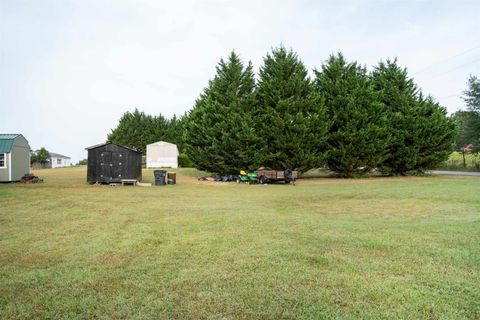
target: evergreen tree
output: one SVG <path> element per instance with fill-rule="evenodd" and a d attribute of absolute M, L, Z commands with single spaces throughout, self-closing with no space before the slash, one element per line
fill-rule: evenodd
<path fill-rule="evenodd" d="M 222 58 L 216 68 L 216 76 L 210 81 L 208 86 L 197 100 L 193 109 L 189 114 L 184 124 L 185 144 L 187 154 L 196 168 L 218 174 L 233 174 L 242 169 L 253 168 L 253 163 L 256 140 L 256 136 L 252 126 L 251 108 L 254 103 L 253 91 L 255 86 L 252 63 L 245 67 L 236 53 L 232 52 L 226 62 Z"/>
<path fill-rule="evenodd" d="M 466 104 L 468 110 L 476 112 L 480 114 L 480 79 L 479 79 L 475 76 L 471 75 L 469 78 L 467 83 L 468 87 L 466 91 L 464 91 L 464 97 L 463 97 Z"/>
<path fill-rule="evenodd" d="M 446 116 L 446 111 L 429 97 L 424 98 L 412 79 L 408 78 L 407 70 L 399 67 L 396 61 L 388 60 L 384 63 L 380 62 L 372 73 L 372 78 L 376 89 L 380 95 L 387 111 L 389 131 L 392 137 L 388 150 L 389 154 L 386 160 L 380 165 L 380 169 L 387 174 L 404 174 L 411 170 L 421 171 L 432 168 L 447 159 L 452 150 L 452 144 L 455 132 L 455 123 Z"/>
<path fill-rule="evenodd" d="M 358 174 L 364 174 L 377 167 L 386 159 L 390 140 L 384 108 L 379 95 L 375 90 L 372 82 L 369 78 L 365 69 L 354 62 L 348 64 L 341 53 L 330 56 L 328 60 L 322 67 L 321 71 L 315 70 L 317 88 L 325 99 L 327 119 L 332 122 L 327 142 L 326 163 L 329 169 L 342 176 L 349 177 Z"/>
<path fill-rule="evenodd" d="M 181 152 L 183 149 L 183 118 L 178 118 L 174 115 L 171 119 L 167 119 L 160 114 L 157 116 L 148 115 L 135 108 L 134 112 L 125 112 L 121 118 L 116 128 L 108 135 L 107 139 L 126 146 L 132 147 L 145 154 L 146 150 L 146 145 L 152 143 L 159 141 L 165 141 L 173 143 L 177 145 Z"/>
<path fill-rule="evenodd" d="M 429 96 L 425 98 L 420 93 L 419 102 L 418 119 L 415 130 L 418 134 L 416 143 L 419 151 L 419 155 L 414 170 L 421 172 L 427 169 L 431 169 L 446 161 L 453 150 L 454 146 L 454 142 L 457 135 L 457 127 L 455 121 L 451 118 L 447 117 L 447 113 L 445 108 L 441 106 Z"/>
<path fill-rule="evenodd" d="M 327 130 L 327 126 L 323 101 L 315 89 L 312 82 L 309 78 L 307 69 L 294 52 L 286 50 L 283 46 L 275 49 L 264 58 L 264 62 L 259 73 L 259 81 L 256 92 L 257 102 L 254 113 L 254 121 L 260 140 L 256 158 L 258 165 L 275 170 L 295 169 L 303 171 L 319 166 L 322 160 Z"/>
<path fill-rule="evenodd" d="M 183 128 L 186 117 L 184 116 L 178 118 L 175 114 L 171 119 L 167 120 L 167 127 L 164 136 L 163 140 L 176 144 L 181 154 L 184 150 Z"/>
<path fill-rule="evenodd" d="M 480 151 L 480 80 L 473 75 L 469 77 L 467 84 L 468 88 L 464 92 L 463 98 L 465 102 L 468 111 L 458 111 L 454 116 L 459 127 L 459 135 L 457 138 L 457 148 L 462 148 L 469 144 L 473 144 L 473 151 L 476 152 Z"/>
<path fill-rule="evenodd" d="M 388 156 L 380 165 L 380 170 L 385 173 L 390 174 L 403 174 L 415 168 L 419 155 L 417 141 L 422 139 L 415 130 L 418 125 L 417 122 L 424 120 L 418 117 L 418 98 L 419 90 L 411 78 L 408 78 L 407 70 L 398 66 L 396 60 L 392 61 L 388 60 L 385 62 L 380 62 L 371 75 L 375 88 L 379 93 L 387 113 L 388 125 L 391 138 L 388 148 Z"/>
<path fill-rule="evenodd" d="M 162 134 L 165 130 L 166 126 L 166 121 L 164 117 L 160 115 L 159 117 L 153 117 L 142 112 L 135 108 L 134 112 L 125 112 L 121 118 L 118 125 L 107 137 L 108 140 L 127 146 L 132 147 L 145 154 L 146 150 L 146 145 L 154 142 L 160 140 Z"/>

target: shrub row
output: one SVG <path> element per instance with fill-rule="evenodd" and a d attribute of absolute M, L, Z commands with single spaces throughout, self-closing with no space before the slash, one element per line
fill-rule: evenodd
<path fill-rule="evenodd" d="M 405 174 L 410 171 L 422 171 L 436 166 L 446 160 L 452 149 L 457 129 L 454 121 L 448 117 L 445 108 L 441 106 L 430 96 L 425 96 L 403 68 L 394 60 L 381 61 L 371 72 L 356 62 L 348 62 L 341 53 L 333 55 L 318 69 L 313 70 L 314 78 L 310 77 L 307 69 L 294 51 L 279 47 L 266 55 L 256 79 L 251 62 L 245 65 L 234 51 L 226 60 L 221 59 L 216 68 L 216 74 L 197 99 L 193 109 L 182 119 L 183 139 L 186 154 L 196 168 L 222 175 L 236 173 L 241 169 L 262 167 L 278 170 L 289 168 L 302 171 L 325 166 L 342 176 L 362 175 L 376 168 L 387 175 Z"/>

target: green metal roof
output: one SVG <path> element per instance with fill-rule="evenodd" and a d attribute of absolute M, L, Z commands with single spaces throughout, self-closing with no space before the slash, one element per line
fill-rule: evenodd
<path fill-rule="evenodd" d="M 10 152 L 15 138 L 21 135 L 19 134 L 0 134 L 0 153 L 8 153 Z"/>

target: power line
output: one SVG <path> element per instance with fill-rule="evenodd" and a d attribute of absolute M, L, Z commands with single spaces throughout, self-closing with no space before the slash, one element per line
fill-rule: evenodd
<path fill-rule="evenodd" d="M 433 78 L 438 77 L 440 76 L 451 72 L 464 67 L 473 63 L 479 62 L 480 60 L 480 59 L 476 59 L 476 60 L 471 61 L 456 67 L 449 70 L 441 73 L 439 74 L 434 75 Z"/>
<path fill-rule="evenodd" d="M 424 68 L 412 74 L 411 76 L 414 76 L 424 72 L 428 70 L 432 67 L 438 64 L 449 60 L 463 55 L 470 52 L 480 48 L 480 45 L 476 45 L 478 46 L 473 47 L 462 52 L 446 58 L 435 62 Z"/>

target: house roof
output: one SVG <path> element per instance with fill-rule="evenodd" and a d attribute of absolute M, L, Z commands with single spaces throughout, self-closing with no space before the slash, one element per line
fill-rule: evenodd
<path fill-rule="evenodd" d="M 85 150 L 89 150 L 104 146 L 106 145 L 113 144 L 138 153 L 142 153 L 140 152 L 134 148 L 129 147 L 116 143 L 109 141 L 105 142 L 107 143 L 98 144 L 90 147 L 85 148 Z"/>
<path fill-rule="evenodd" d="M 51 152 L 49 152 L 51 158 L 58 158 L 71 159 L 70 157 L 55 153 Z"/>
<path fill-rule="evenodd" d="M 155 145 L 158 146 L 173 146 L 177 147 L 176 146 L 175 144 L 163 141 L 159 141 L 157 142 L 152 143 L 147 145 L 150 146 Z"/>
<path fill-rule="evenodd" d="M 21 134 L 0 134 L 0 153 L 7 153 L 11 152 L 14 140 L 19 136 L 21 136 Z"/>

